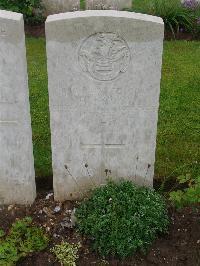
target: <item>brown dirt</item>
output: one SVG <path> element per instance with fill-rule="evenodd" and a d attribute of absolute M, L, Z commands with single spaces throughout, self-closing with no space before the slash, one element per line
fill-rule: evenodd
<path fill-rule="evenodd" d="M 29 25 L 25 25 L 25 32 L 27 36 L 36 37 L 36 38 L 40 37 L 44 37 L 45 35 L 45 24 L 40 24 L 42 25 L 37 25 L 33 26 Z"/>
<path fill-rule="evenodd" d="M 50 237 L 51 240 L 48 248 L 43 252 L 35 253 L 18 262 L 17 266 L 53 266 L 60 265 L 55 259 L 55 258 L 50 252 L 50 248 L 63 240 L 73 243 L 81 242 L 82 246 L 79 259 L 76 265 L 128 265 L 137 265 L 144 266 L 163 265 L 178 266 L 182 265 L 187 266 L 196 266 L 200 265 L 200 205 L 196 207 L 187 207 L 180 211 L 176 211 L 170 208 L 169 212 L 171 219 L 171 224 L 168 235 L 160 236 L 149 250 L 146 256 L 138 254 L 123 261 L 112 258 L 106 258 L 107 264 L 95 253 L 90 250 L 88 240 L 77 234 L 76 230 L 71 228 L 62 228 L 61 223 L 68 215 L 65 210 L 72 210 L 76 206 L 75 202 L 67 201 L 63 203 L 53 202 L 53 195 L 48 199 L 46 199 L 47 192 L 40 192 L 35 202 L 31 207 L 13 206 L 5 206 L 0 208 L 0 227 L 7 231 L 13 222 L 17 219 L 27 216 L 32 216 L 35 224 L 44 228 Z M 53 213 L 56 206 L 60 206 L 61 210 L 57 213 Z"/>
<path fill-rule="evenodd" d="M 173 39 L 180 40 L 185 40 L 189 41 L 196 40 L 200 40 L 200 35 L 198 36 L 193 36 L 192 34 L 185 32 L 180 32 L 176 34 L 175 35 L 175 39 L 174 36 L 171 32 L 165 32 L 165 40 L 175 40 Z"/>

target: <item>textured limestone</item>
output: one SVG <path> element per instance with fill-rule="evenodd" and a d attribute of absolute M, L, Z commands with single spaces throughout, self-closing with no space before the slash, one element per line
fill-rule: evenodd
<path fill-rule="evenodd" d="M 28 204 L 33 202 L 36 194 L 35 185 L 34 163 L 33 159 L 31 126 L 29 104 L 26 57 L 25 50 L 24 25 L 22 14 L 4 11 L 0 11 L 0 204 L 10 204 L 14 203 L 23 204 Z"/>
<path fill-rule="evenodd" d="M 156 140 L 162 58 L 164 24 L 161 18 L 122 11 L 108 11 L 91 11 L 67 13 L 58 15 L 49 16 L 46 23 L 47 48 L 51 123 L 52 145 L 54 184 L 55 199 L 60 200 L 82 197 L 89 188 L 105 183 L 108 175 L 116 179 L 123 177 L 132 180 L 138 184 L 152 186 L 153 182 Z"/>
<path fill-rule="evenodd" d="M 86 0 L 86 9 L 97 10 L 104 10 L 108 9 L 121 10 L 125 8 L 131 8 L 132 6 L 132 0 Z"/>
<path fill-rule="evenodd" d="M 46 10 L 46 13 L 47 15 L 61 13 L 71 11 L 76 11 L 80 9 L 80 0 L 42 0 L 44 6 Z"/>

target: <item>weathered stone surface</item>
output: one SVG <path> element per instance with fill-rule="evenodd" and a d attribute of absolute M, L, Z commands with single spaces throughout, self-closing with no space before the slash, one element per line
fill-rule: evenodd
<path fill-rule="evenodd" d="M 48 17 L 46 26 L 50 107 L 54 181 L 55 199 L 60 200 L 82 197 L 89 188 L 105 183 L 108 175 L 116 179 L 123 177 L 134 181 L 139 184 L 152 186 L 153 182 L 155 154 L 161 71 L 164 28 L 162 18 L 122 11 L 86 11 L 61 14 Z"/>
<path fill-rule="evenodd" d="M 46 13 L 47 15 L 61 13 L 71 11 L 76 11 L 80 9 L 80 0 L 42 0 L 43 2 L 43 4 L 46 10 Z"/>
<path fill-rule="evenodd" d="M 97 10 L 107 10 L 105 9 L 121 10 L 125 8 L 131 8 L 132 6 L 132 0 L 86 0 L 86 9 Z"/>
<path fill-rule="evenodd" d="M 4 11 L 0 11 L 0 204 L 11 204 L 15 203 L 24 204 L 32 203 L 34 201 L 36 193 L 35 186 L 34 163 L 33 159 L 31 126 L 29 104 L 26 57 L 25 50 L 24 25 L 22 14 Z"/>

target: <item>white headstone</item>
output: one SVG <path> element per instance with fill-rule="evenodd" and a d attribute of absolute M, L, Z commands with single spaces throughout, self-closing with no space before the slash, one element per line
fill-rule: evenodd
<path fill-rule="evenodd" d="M 54 185 L 55 199 L 60 200 L 77 198 L 85 193 L 89 188 L 105 183 L 108 175 L 116 179 L 123 177 L 134 181 L 139 184 L 152 186 L 153 182 L 159 97 L 162 59 L 164 25 L 161 18 L 124 11 L 85 11 L 49 16 L 46 24 L 50 106 L 53 162 Z"/>
<path fill-rule="evenodd" d="M 32 144 L 32 138 L 30 114 L 27 75 L 26 55 L 25 50 L 24 24 L 22 14 L 5 11 L 0 11 L 0 204 L 9 204 L 13 203 L 24 204 L 28 204 L 33 202 L 36 196 L 35 181 L 34 166 Z"/>
<path fill-rule="evenodd" d="M 132 6 L 132 0 L 86 0 L 86 9 L 95 10 L 107 10 L 105 9 L 121 10 L 125 8 L 131 8 Z"/>
<path fill-rule="evenodd" d="M 45 8 L 46 12 L 45 12 L 47 15 L 54 14 L 62 13 L 70 11 L 76 11 L 80 9 L 80 0 L 42 0 L 43 4 Z"/>

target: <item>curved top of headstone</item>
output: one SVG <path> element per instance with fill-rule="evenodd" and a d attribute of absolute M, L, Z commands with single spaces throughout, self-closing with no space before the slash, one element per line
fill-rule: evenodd
<path fill-rule="evenodd" d="M 0 18 L 11 20 L 13 20 L 20 21 L 23 17 L 24 16 L 20 13 L 13 12 L 4 10 L 0 10 Z"/>
<path fill-rule="evenodd" d="M 63 13 L 52 15 L 48 16 L 47 20 L 46 21 L 47 23 L 57 21 L 63 20 L 80 18 L 97 17 L 109 17 L 122 18 L 133 19 L 148 22 L 156 23 L 160 24 L 164 24 L 162 18 L 145 14 L 138 13 L 125 11 L 107 10 L 89 10 L 85 11 L 79 11 Z"/>
<path fill-rule="evenodd" d="M 15 45 L 18 43 L 23 41 L 24 37 L 24 24 L 23 15 L 20 13 L 13 12 L 4 10 L 0 10 L 0 42 L 4 42 L 5 40 L 10 43 L 12 43 Z"/>
<path fill-rule="evenodd" d="M 54 15 L 47 18 L 46 29 L 50 105 L 51 117 L 52 145 L 54 180 L 54 194 L 56 200 L 75 199 L 81 198 L 85 192 L 89 189 L 106 183 L 107 176 L 106 172 L 110 171 L 116 180 L 125 177 L 141 185 L 153 185 L 158 109 L 159 101 L 162 55 L 163 45 L 164 25 L 161 18 L 132 12 L 104 10 L 99 11 L 95 10 Z M 90 176 L 83 168 L 85 164 L 89 165 Z M 72 174 L 66 173 L 65 164 Z"/>

